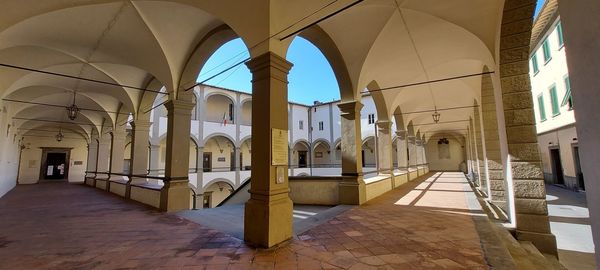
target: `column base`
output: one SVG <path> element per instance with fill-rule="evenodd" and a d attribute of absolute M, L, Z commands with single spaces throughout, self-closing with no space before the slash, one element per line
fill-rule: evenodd
<path fill-rule="evenodd" d="M 556 238 L 553 234 L 549 233 L 537 233 L 528 231 L 524 231 L 516 230 L 516 238 L 520 241 L 531 241 L 540 252 L 553 255 L 558 258 L 557 245 Z"/>
<path fill-rule="evenodd" d="M 360 205 L 366 202 L 366 186 L 363 179 L 363 175 L 359 175 L 355 176 L 344 176 L 344 181 L 339 183 L 339 204 L 356 205 Z"/>
<path fill-rule="evenodd" d="M 244 234 L 244 240 L 250 245 L 262 248 L 270 248 L 291 239 L 292 235 L 293 217 L 292 218 L 293 208 L 293 204 L 287 193 L 282 193 L 286 196 L 268 196 L 267 200 L 250 199 L 245 203 Z M 281 197 L 277 199 L 273 199 L 273 197 Z"/>
<path fill-rule="evenodd" d="M 174 211 L 189 210 L 191 201 L 190 189 L 188 185 L 189 181 L 187 180 L 170 181 L 166 182 L 164 186 L 161 190 L 160 201 L 160 210 L 170 212 Z"/>

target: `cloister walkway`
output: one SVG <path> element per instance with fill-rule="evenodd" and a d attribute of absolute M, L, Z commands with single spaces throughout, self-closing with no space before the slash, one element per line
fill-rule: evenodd
<path fill-rule="evenodd" d="M 124 201 L 119 197 L 86 186 L 60 183 L 49 183 L 17 187 L 0 200 L 0 269 L 88 269 L 151 268 L 180 269 L 438 269 L 488 269 L 472 217 L 482 212 L 467 201 L 467 196 L 473 196 L 463 174 L 457 173 L 439 173 L 428 175 L 385 194 L 359 207 L 355 207 L 303 233 L 286 245 L 272 250 L 257 250 L 247 246 L 241 240 L 171 214 L 158 212 L 140 204 Z"/>

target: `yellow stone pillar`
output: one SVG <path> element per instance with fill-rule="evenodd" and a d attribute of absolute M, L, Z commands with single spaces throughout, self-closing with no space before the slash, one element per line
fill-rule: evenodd
<path fill-rule="evenodd" d="M 390 121 L 376 121 L 377 133 L 377 157 L 378 161 L 377 164 L 380 171 L 379 173 L 387 174 L 391 174 L 393 169 L 393 158 L 392 154 L 393 150 L 392 145 L 391 128 L 392 122 Z"/>
<path fill-rule="evenodd" d="M 340 204 L 348 204 L 359 205 L 366 202 L 366 189 L 363 177 L 362 166 L 362 143 L 361 134 L 360 111 L 363 106 L 359 101 L 352 101 L 350 102 L 343 102 L 338 105 L 341 115 L 341 135 L 342 173 L 343 180 L 339 185 L 339 196 Z"/>
<path fill-rule="evenodd" d="M 189 137 L 191 126 L 191 111 L 194 107 L 194 103 L 189 101 L 179 100 L 170 100 L 165 105 L 168 111 L 165 175 L 166 179 L 163 188 L 161 189 L 160 204 L 161 211 L 176 211 L 185 210 L 190 208 L 191 192 L 188 185 L 189 181 L 188 177 L 189 169 Z"/>
<path fill-rule="evenodd" d="M 144 175 L 148 173 L 149 137 L 149 130 L 151 122 L 143 120 L 137 120 L 129 122 L 132 127 L 131 134 L 132 132 L 131 153 L 131 166 L 130 170 L 131 174 Z"/>
<path fill-rule="evenodd" d="M 109 171 L 110 163 L 111 139 L 110 134 L 103 134 L 99 139 L 98 146 L 96 164 L 96 171 L 99 172 L 96 176 L 96 179 L 108 179 L 108 174 L 105 173 Z"/>
<path fill-rule="evenodd" d="M 253 94 L 252 119 L 252 151 L 251 155 L 252 163 L 250 198 L 245 204 L 244 239 L 252 245 L 265 248 L 269 248 L 286 241 L 292 238 L 292 220 L 293 203 L 289 197 L 288 174 L 288 144 L 287 77 L 292 64 L 270 51 L 251 60 L 247 64 L 253 75 L 252 84 Z"/>
<path fill-rule="evenodd" d="M 126 134 L 125 128 L 120 127 L 114 130 L 110 133 L 111 137 L 111 153 L 110 164 L 109 169 L 110 173 L 123 173 L 124 163 L 124 150 L 125 146 Z M 123 176 L 115 176 L 111 175 L 111 179 L 123 179 Z"/>
<path fill-rule="evenodd" d="M 396 131 L 397 138 L 397 144 L 398 167 L 401 170 L 406 170 L 408 169 L 407 148 L 407 138 L 406 133 L 408 133 L 404 130 L 400 130 Z"/>

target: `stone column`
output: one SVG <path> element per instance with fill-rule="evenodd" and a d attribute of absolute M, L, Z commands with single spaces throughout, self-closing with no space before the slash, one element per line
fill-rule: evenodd
<path fill-rule="evenodd" d="M 342 174 L 343 180 L 339 186 L 339 194 L 340 204 L 350 204 L 359 205 L 366 202 L 366 189 L 363 177 L 362 166 L 362 143 L 361 134 L 360 111 L 363 106 L 359 101 L 352 101 L 348 102 L 342 102 L 338 104 L 341 116 L 341 143 L 342 165 Z"/>
<path fill-rule="evenodd" d="M 376 126 L 378 134 L 377 139 L 378 139 L 377 146 L 377 159 L 378 169 L 381 171 L 378 173 L 388 174 L 392 174 L 393 169 L 392 142 L 391 129 L 392 121 L 377 121 Z"/>
<path fill-rule="evenodd" d="M 600 28 L 600 20 L 589 18 L 596 18 L 600 12 L 600 2 L 593 0 L 576 1 L 558 0 L 563 30 L 567 60 L 571 84 L 573 101 L 577 122 L 576 126 L 578 137 L 579 151 L 582 170 L 585 177 L 585 185 L 594 241 L 596 249 L 596 262 L 600 266 L 600 184 L 595 180 L 600 179 L 600 166 L 598 166 L 598 153 L 600 153 L 600 144 L 597 137 L 600 132 L 598 106 L 600 99 L 598 88 L 600 81 L 597 71 L 600 64 L 600 37 L 597 33 Z"/>
<path fill-rule="evenodd" d="M 189 137 L 191 126 L 191 111 L 194 107 L 194 103 L 189 101 L 179 100 L 169 100 L 165 105 L 168 111 L 167 141 L 166 146 L 165 183 L 161 190 L 160 203 L 160 209 L 163 211 L 176 211 L 189 209 L 191 196 L 189 185 L 189 146 L 190 142 Z M 185 140 L 180 137 L 185 135 Z"/>
<path fill-rule="evenodd" d="M 404 130 L 400 130 L 396 132 L 398 138 L 397 141 L 397 152 L 398 168 L 401 170 L 406 170 L 408 166 L 407 151 L 407 144 L 406 131 Z"/>
<path fill-rule="evenodd" d="M 240 154 L 241 150 L 240 147 L 234 147 L 234 156 L 235 162 L 234 160 L 235 170 L 235 185 L 237 185 L 233 188 L 235 189 L 240 186 L 241 182 L 240 177 L 240 172 L 241 168 L 240 163 Z"/>
<path fill-rule="evenodd" d="M 99 140 L 98 147 L 97 163 L 96 168 L 97 172 L 103 172 L 96 175 L 96 179 L 108 179 L 108 174 L 104 172 L 109 172 L 110 168 L 110 163 L 111 141 L 111 136 L 108 134 L 104 134 Z"/>
<path fill-rule="evenodd" d="M 408 137 L 407 135 L 408 147 L 408 153 L 409 151 L 408 160 L 409 168 L 414 169 L 415 169 L 417 164 L 416 145 L 416 137 L 414 136 L 409 135 Z"/>
<path fill-rule="evenodd" d="M 488 196 L 489 196 L 488 191 L 488 177 L 487 172 L 485 166 L 486 155 L 485 150 L 483 143 L 484 138 L 484 134 L 482 130 L 481 119 L 479 110 L 479 106 L 475 103 L 474 114 L 474 132 L 477 139 L 476 141 L 477 147 L 477 152 L 479 171 L 479 186 L 480 184 L 479 190 Z"/>
<path fill-rule="evenodd" d="M 126 137 L 126 133 L 125 128 L 120 127 L 117 129 L 115 129 L 110 133 L 111 137 L 111 148 L 110 169 L 109 167 L 111 173 L 123 173 L 124 163 L 124 153 Z M 111 175 L 111 179 L 124 179 L 124 176 L 115 176 Z"/>
<path fill-rule="evenodd" d="M 471 140 L 472 152 L 472 166 L 474 178 L 473 177 L 473 182 L 476 187 L 481 187 L 480 178 L 480 174 L 481 174 L 480 170 L 479 161 L 479 153 L 477 141 L 478 136 L 477 138 L 476 132 L 474 126 L 474 122 L 472 118 L 469 119 L 470 127 Z"/>
<path fill-rule="evenodd" d="M 96 139 L 92 137 L 92 141 L 88 144 L 88 149 L 87 166 L 86 170 L 89 172 L 95 172 L 96 170 L 98 150 L 98 143 Z M 86 173 L 86 177 L 94 177 L 96 173 Z"/>
<path fill-rule="evenodd" d="M 550 254 L 557 254 L 556 238 L 551 233 L 545 196 L 546 195 L 541 164 L 541 160 L 538 150 L 537 138 L 529 72 L 529 57 L 532 20 L 536 2 L 532 0 L 524 1 L 506 0 L 500 38 L 500 63 L 499 67 L 508 149 L 508 158 L 509 172 L 506 176 L 511 178 L 514 189 L 516 224 L 516 238 L 523 241 L 530 241 L 542 252 Z M 579 89 L 573 87 L 574 93 Z M 585 1 L 590 4 L 595 1 Z M 575 16 L 586 17 L 579 14 Z"/>
<path fill-rule="evenodd" d="M 150 157 L 149 168 L 149 175 L 155 176 L 159 175 L 158 169 L 159 171 L 160 157 L 160 145 L 150 145 L 149 148 L 150 148 L 150 152 L 149 159 Z"/>
<path fill-rule="evenodd" d="M 149 129 L 152 122 L 140 120 L 130 121 L 132 127 L 131 158 L 131 166 L 130 170 L 131 174 L 144 175 L 148 174 L 149 154 L 148 156 L 149 140 Z"/>
<path fill-rule="evenodd" d="M 251 59 L 247 64 L 253 75 L 252 84 L 253 99 L 252 114 L 252 164 L 250 198 L 245 204 L 244 237 L 245 241 L 260 247 L 269 248 L 288 240 L 292 238 L 292 202 L 289 197 L 288 174 L 288 160 L 284 156 L 288 148 L 287 134 L 288 126 L 287 75 L 293 65 L 271 51 Z M 273 156 L 271 152 L 276 152 L 280 156 Z M 273 138 L 281 138 L 274 141 Z"/>
<path fill-rule="evenodd" d="M 498 123 L 496 111 L 496 105 L 494 93 L 494 88 L 492 82 L 491 75 L 487 74 L 482 77 L 482 119 L 485 136 L 485 142 L 486 162 L 489 185 L 488 192 L 492 203 L 504 210 L 506 212 L 508 212 L 506 201 L 506 185 L 503 176 L 503 168 L 498 129 Z"/>

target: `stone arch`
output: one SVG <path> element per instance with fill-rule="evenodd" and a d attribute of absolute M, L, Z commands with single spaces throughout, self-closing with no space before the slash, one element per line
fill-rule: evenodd
<path fill-rule="evenodd" d="M 202 191 L 204 199 L 208 201 L 209 203 L 208 207 L 210 208 L 215 207 L 230 195 L 234 191 L 236 186 L 233 182 L 228 179 L 222 178 L 216 178 L 207 183 L 202 186 Z"/>
<path fill-rule="evenodd" d="M 200 72 L 210 57 L 224 44 L 239 37 L 232 28 L 225 23 L 214 28 L 210 31 L 199 41 L 192 54 L 190 54 L 182 74 L 181 81 L 182 87 L 188 88 L 195 84 Z"/>
<path fill-rule="evenodd" d="M 205 144 L 211 139 L 217 137 L 223 137 L 230 141 L 234 147 L 236 147 L 238 146 L 235 139 L 229 135 L 224 133 L 223 133 L 218 132 L 209 134 L 204 138 L 202 146 L 203 145 L 207 145 Z"/>
<path fill-rule="evenodd" d="M 336 78 L 339 87 L 341 102 L 347 102 L 357 100 L 358 93 L 356 92 L 346 64 L 344 59 L 336 44 L 330 36 L 318 25 L 314 25 L 300 32 L 298 36 L 302 37 L 310 42 L 321 51 L 331 66 Z"/>
<path fill-rule="evenodd" d="M 389 111 L 388 113 L 387 103 L 383 95 L 383 91 L 377 91 L 377 89 L 380 89 L 379 84 L 374 80 L 373 79 L 366 87 L 366 88 L 370 93 L 373 99 L 377 113 L 377 121 L 388 121 L 390 120 Z"/>

